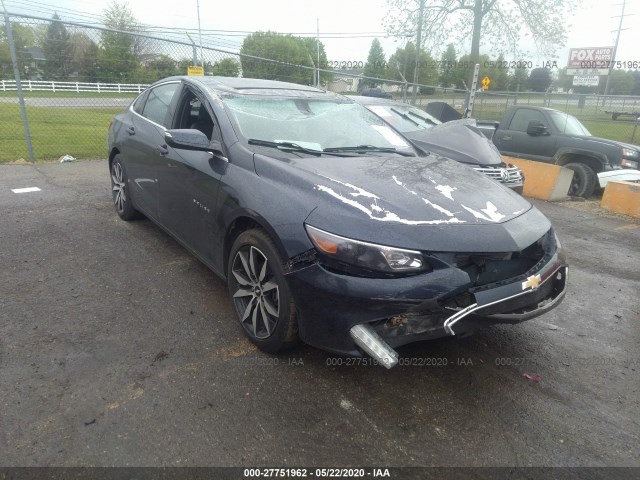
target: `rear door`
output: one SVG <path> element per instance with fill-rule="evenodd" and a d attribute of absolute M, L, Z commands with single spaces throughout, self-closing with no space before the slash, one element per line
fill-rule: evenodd
<path fill-rule="evenodd" d="M 164 144 L 164 133 L 168 124 L 171 120 L 170 112 L 174 97 L 180 86 L 180 81 L 172 81 L 155 86 L 150 89 L 143 104 L 131 110 L 131 125 L 127 125 L 126 130 L 128 136 L 122 153 L 126 160 L 127 166 L 127 172 L 131 182 L 131 190 L 135 200 L 136 206 L 146 214 L 154 218 L 158 219 L 158 166 L 164 161 L 165 149 L 161 148 Z"/>

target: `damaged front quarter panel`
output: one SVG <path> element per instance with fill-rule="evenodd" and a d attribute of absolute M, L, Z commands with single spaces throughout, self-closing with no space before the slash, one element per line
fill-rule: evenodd
<path fill-rule="evenodd" d="M 283 273 L 286 275 L 315 264 L 318 260 L 316 251 L 312 248 L 299 254 L 292 257 L 283 265 Z"/>

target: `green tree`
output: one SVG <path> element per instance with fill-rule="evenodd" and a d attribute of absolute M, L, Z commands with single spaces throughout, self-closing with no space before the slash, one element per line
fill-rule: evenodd
<path fill-rule="evenodd" d="M 245 37 L 240 51 L 242 72 L 244 77 L 278 80 L 308 85 L 313 84 L 315 72 L 314 68 L 300 68 L 300 66 L 316 67 L 316 39 L 304 39 L 290 35 L 285 35 L 269 31 L 266 32 L 255 32 Z M 326 54 L 324 54 L 324 46 L 320 43 L 320 65 L 326 65 Z"/>
<path fill-rule="evenodd" d="M 26 50 L 26 48 L 35 44 L 35 37 L 34 30 L 30 26 L 16 23 L 11 23 L 12 34 L 18 62 L 18 67 L 22 76 L 25 72 L 25 67 L 29 68 L 32 61 L 32 57 Z M 5 79 L 13 79 L 14 77 L 7 33 L 3 22 L 0 26 L 0 78 Z"/>
<path fill-rule="evenodd" d="M 638 70 L 632 72 L 632 76 L 634 80 L 634 85 L 632 93 L 632 95 L 640 95 L 640 71 Z"/>
<path fill-rule="evenodd" d="M 568 92 L 573 86 L 572 84 L 573 80 L 573 76 L 567 74 L 567 68 L 565 67 L 558 71 L 557 77 L 553 83 L 554 88 L 562 89 Z"/>
<path fill-rule="evenodd" d="M 188 67 L 193 65 L 193 59 L 191 58 L 182 58 L 177 61 L 177 68 L 179 72 L 180 75 L 186 75 L 188 71 Z"/>
<path fill-rule="evenodd" d="M 536 68 L 531 71 L 528 80 L 528 88 L 535 92 L 546 92 L 551 85 L 553 80 L 550 69 L 544 68 Z"/>
<path fill-rule="evenodd" d="M 178 67 L 178 62 L 166 55 L 152 55 L 146 57 L 140 64 L 132 78 L 132 81 L 136 83 L 152 83 L 163 78 L 179 74 L 181 73 Z"/>
<path fill-rule="evenodd" d="M 490 74 L 491 82 L 490 88 L 494 91 L 499 92 L 507 91 L 509 83 L 509 72 L 507 68 L 505 68 L 505 60 L 503 54 L 500 54 L 496 60 L 495 67 Z"/>
<path fill-rule="evenodd" d="M 527 84 L 529 76 L 528 68 L 524 67 L 520 67 L 515 69 L 513 73 L 509 75 L 509 91 L 522 91 L 526 89 Z"/>
<path fill-rule="evenodd" d="M 65 79 L 72 73 L 73 57 L 71 41 L 70 35 L 57 14 L 54 14 L 47 28 L 46 35 L 42 48 L 46 60 L 44 66 L 44 73 L 48 79 Z"/>
<path fill-rule="evenodd" d="M 137 65 L 137 56 L 140 52 L 139 46 L 136 42 L 136 38 L 131 34 L 108 31 L 102 31 L 100 43 L 102 47 L 99 59 L 101 80 L 105 81 L 118 82 L 133 80 Z M 136 33 L 140 31 L 139 24 L 126 4 L 114 1 L 108 5 L 103 14 L 103 23 L 110 29 L 126 32 Z"/>
<path fill-rule="evenodd" d="M 401 81 L 403 75 L 409 83 L 413 82 L 414 75 L 416 64 L 416 48 L 414 44 L 410 42 L 403 48 L 397 48 L 396 52 L 389 58 L 389 64 L 392 68 L 390 78 Z M 439 75 L 435 60 L 426 52 L 421 50 L 418 62 L 419 67 L 418 76 L 418 83 L 424 86 L 430 86 L 427 88 L 421 86 L 421 93 L 429 93 L 433 91 L 433 86 L 437 86 Z"/>
<path fill-rule="evenodd" d="M 374 38 L 372 42 L 364 69 L 364 76 L 373 78 L 384 79 L 387 73 L 386 64 L 386 58 L 382 47 L 378 39 Z M 368 79 L 364 79 L 363 85 L 375 87 L 385 82 L 379 81 Z"/>
<path fill-rule="evenodd" d="M 458 62 L 459 77 L 460 84 L 457 86 L 460 88 L 471 89 L 472 85 L 472 80 L 476 62 L 473 61 L 470 54 L 466 54 L 461 56 Z M 482 54 L 478 60 L 480 65 L 478 78 L 478 82 L 476 88 L 479 89 L 483 86 L 481 82 L 485 75 L 489 77 L 492 83 L 490 87 L 493 90 L 493 71 L 491 68 L 491 62 L 488 55 Z"/>
<path fill-rule="evenodd" d="M 615 69 L 611 72 L 610 87 L 609 94 L 614 95 L 630 95 L 633 93 L 635 86 L 635 81 L 633 71 L 615 70 Z M 603 81 L 606 82 L 606 76 Z"/>
<path fill-rule="evenodd" d="M 442 54 L 440 67 L 439 84 L 444 87 L 448 88 L 453 85 L 457 87 L 461 83 L 457 59 L 457 53 L 453 43 L 449 43 L 444 53 Z"/>
<path fill-rule="evenodd" d="M 71 60 L 71 72 L 75 73 L 80 81 L 89 82 L 93 82 L 97 81 L 98 75 L 98 63 L 99 47 L 86 33 L 80 32 L 72 32 L 69 39 Z"/>
<path fill-rule="evenodd" d="M 327 63 L 327 58 L 325 48 L 323 43 L 318 41 L 316 38 L 306 37 L 301 39 L 311 59 L 312 64 L 316 67 L 318 67 L 317 56 L 318 52 L 317 50 L 319 47 L 320 61 L 319 65 L 321 69 L 326 69 Z M 325 84 L 333 78 L 333 74 L 329 72 L 320 72 L 320 83 Z"/>
<path fill-rule="evenodd" d="M 95 42 L 91 41 L 81 53 L 78 63 L 78 76 L 82 81 L 94 83 L 100 81 L 100 68 L 99 61 L 100 51 L 99 47 Z"/>
<path fill-rule="evenodd" d="M 387 0 L 388 12 L 384 22 L 388 32 L 399 37 L 406 37 L 407 33 L 417 31 L 420 2 L 424 3 L 424 13 L 422 19 L 423 38 L 427 47 L 436 47 L 447 44 L 455 36 L 460 40 L 471 38 L 470 61 L 476 64 L 480 57 L 480 43 L 493 46 L 496 50 L 507 49 L 515 51 L 521 38 L 529 37 L 534 40 L 540 53 L 549 54 L 554 52 L 566 42 L 566 18 L 576 5 L 576 0 L 530 0 L 526 1 L 518 0 Z"/>
<path fill-rule="evenodd" d="M 234 58 L 227 57 L 215 63 L 212 69 L 212 73 L 217 76 L 232 77 L 238 77 L 240 72 L 240 63 Z"/>

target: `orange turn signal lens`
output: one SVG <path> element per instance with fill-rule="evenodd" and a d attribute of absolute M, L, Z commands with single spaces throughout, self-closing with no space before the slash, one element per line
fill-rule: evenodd
<path fill-rule="evenodd" d="M 335 255 L 338 251 L 339 244 L 326 237 L 321 235 L 319 232 L 312 232 L 311 235 L 314 242 L 317 247 L 324 253 L 329 254 Z"/>

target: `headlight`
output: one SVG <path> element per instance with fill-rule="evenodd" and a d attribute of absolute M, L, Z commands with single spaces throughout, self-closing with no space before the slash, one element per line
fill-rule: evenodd
<path fill-rule="evenodd" d="M 638 161 L 630 160 L 626 159 L 622 159 L 621 164 L 621 166 L 634 169 L 638 169 Z"/>
<path fill-rule="evenodd" d="M 416 273 L 433 270 L 431 266 L 419 251 L 409 250 L 369 243 L 350 239 L 329 233 L 306 224 L 306 230 L 315 247 L 328 262 L 332 266 L 339 268 L 343 265 L 354 266 L 366 271 L 382 272 L 387 274 Z"/>
<path fill-rule="evenodd" d="M 637 158 L 640 156 L 638 151 L 633 149 L 626 148 L 622 148 L 622 156 L 625 157 Z"/>

